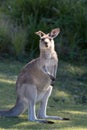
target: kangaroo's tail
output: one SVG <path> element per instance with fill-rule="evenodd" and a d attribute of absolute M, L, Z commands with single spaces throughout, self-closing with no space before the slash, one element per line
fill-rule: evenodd
<path fill-rule="evenodd" d="M 19 115 L 25 111 L 27 105 L 25 100 L 18 98 L 17 97 L 16 105 L 14 107 L 9 110 L 3 111 L 2 109 L 0 112 L 0 116 L 9 117 L 15 117 Z"/>

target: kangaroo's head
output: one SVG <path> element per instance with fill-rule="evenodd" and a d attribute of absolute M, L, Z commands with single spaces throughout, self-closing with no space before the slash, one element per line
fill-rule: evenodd
<path fill-rule="evenodd" d="M 45 32 L 39 31 L 35 33 L 40 36 L 40 45 L 39 43 L 40 50 L 54 49 L 54 38 L 60 33 L 60 29 L 58 28 L 54 29 L 49 33 L 47 34 L 43 33 Z"/>

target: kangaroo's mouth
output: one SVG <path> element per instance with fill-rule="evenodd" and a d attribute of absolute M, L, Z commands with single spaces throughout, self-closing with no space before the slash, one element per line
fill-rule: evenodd
<path fill-rule="evenodd" d="M 44 45 L 47 47 L 48 47 L 48 45 Z"/>
<path fill-rule="evenodd" d="M 45 42 L 45 47 L 48 47 L 48 44 L 49 43 Z"/>

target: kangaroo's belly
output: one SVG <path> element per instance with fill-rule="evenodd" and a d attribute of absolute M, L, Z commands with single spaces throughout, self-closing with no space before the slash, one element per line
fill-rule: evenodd
<path fill-rule="evenodd" d="M 45 88 L 47 89 L 37 93 L 37 97 L 36 102 L 37 102 L 41 101 L 46 95 L 48 90 L 49 92 L 49 97 L 52 91 L 52 86 L 47 87 L 49 88 Z"/>

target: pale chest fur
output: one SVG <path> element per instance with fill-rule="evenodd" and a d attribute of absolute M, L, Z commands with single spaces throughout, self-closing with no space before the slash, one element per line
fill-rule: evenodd
<path fill-rule="evenodd" d="M 58 59 L 57 54 L 55 51 L 53 52 L 46 57 L 45 62 L 46 66 L 53 66 L 58 63 Z"/>

